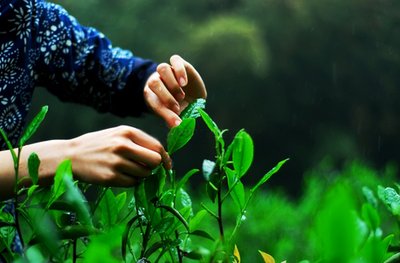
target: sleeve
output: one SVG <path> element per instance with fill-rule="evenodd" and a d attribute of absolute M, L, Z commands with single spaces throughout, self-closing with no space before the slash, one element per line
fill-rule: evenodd
<path fill-rule="evenodd" d="M 112 47 L 111 43 L 103 34 L 92 28 L 82 26 L 61 7 L 55 4 L 39 1 L 37 5 L 37 11 L 36 28 L 34 44 L 36 46 L 37 62 L 35 66 L 37 84 L 45 87 L 62 100 L 85 104 L 93 107 L 101 112 L 109 112 L 121 116 L 139 116 L 146 108 L 143 96 L 143 90 L 146 80 L 156 69 L 156 64 L 151 61 L 136 57 L 129 51 L 118 48 Z"/>

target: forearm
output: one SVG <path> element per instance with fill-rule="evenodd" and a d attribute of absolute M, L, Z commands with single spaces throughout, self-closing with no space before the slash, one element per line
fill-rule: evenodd
<path fill-rule="evenodd" d="M 51 140 L 24 146 L 22 149 L 21 154 L 19 168 L 19 179 L 29 177 L 28 168 L 28 158 L 31 153 L 34 152 L 38 155 L 41 162 L 39 169 L 39 185 L 49 185 L 52 181 L 58 164 L 65 159 L 70 158 L 68 151 L 69 147 L 68 146 L 69 141 L 65 140 Z M 11 154 L 8 150 L 0 151 L 0 200 L 4 200 L 12 197 L 14 193 L 15 181 L 15 173 L 13 161 Z M 30 179 L 24 180 L 24 185 L 27 186 L 31 183 Z"/>

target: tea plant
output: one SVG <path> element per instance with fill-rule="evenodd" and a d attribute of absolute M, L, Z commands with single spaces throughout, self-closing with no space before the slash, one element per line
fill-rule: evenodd
<path fill-rule="evenodd" d="M 204 160 L 201 171 L 194 168 L 179 178 L 174 170 L 167 170 L 160 165 L 152 174 L 133 189 L 116 189 L 79 183 L 73 179 L 71 160 L 65 160 L 58 166 L 52 187 L 44 188 L 38 186 L 39 157 L 34 152 L 30 155 L 28 163 L 31 185 L 27 188 L 21 182 L 27 178 L 18 178 L 20 155 L 25 143 L 37 129 L 47 112 L 47 107 L 43 107 L 41 111 L 33 120 L 22 137 L 15 151 L 5 133 L 1 133 L 8 146 L 13 158 L 15 171 L 15 195 L 12 201 L 15 211 L 14 216 L 6 207 L 6 202 L 0 203 L 0 251 L 2 261 L 33 262 L 52 261 L 63 262 L 181 262 L 193 260 L 203 262 L 239 262 L 238 253 L 234 253 L 234 242 L 237 231 L 242 223 L 249 203 L 255 193 L 287 160 L 281 161 L 247 192 L 241 180 L 248 170 L 253 160 L 253 143 L 249 134 L 243 130 L 238 131 L 232 142 L 228 144 L 222 136 L 227 130 L 221 130 L 204 110 L 205 101 L 200 99 L 188 106 L 182 114 L 182 124 L 170 130 L 167 139 L 167 146 L 170 156 L 183 147 L 194 135 L 197 118 L 201 118 L 215 137 L 215 160 Z M 191 197 L 187 191 L 186 184 L 191 177 L 200 172 L 206 180 L 206 191 L 213 205 L 202 205 L 202 210 L 194 211 Z M 224 204 L 230 197 L 237 207 L 236 222 L 231 232 L 226 233 L 224 216 Z M 213 218 L 218 226 L 218 233 L 211 233 L 200 224 L 206 216 Z M 14 252 L 12 246 L 15 236 L 19 236 L 24 249 L 22 255 Z M 206 247 L 205 242 L 211 244 Z"/>

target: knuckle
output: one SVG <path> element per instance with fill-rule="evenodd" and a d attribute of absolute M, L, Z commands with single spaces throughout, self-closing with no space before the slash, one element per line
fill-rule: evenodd
<path fill-rule="evenodd" d="M 157 72 L 160 74 L 164 73 L 170 68 L 169 64 L 165 63 L 162 63 L 158 65 L 157 68 Z"/>
<path fill-rule="evenodd" d="M 147 84 L 148 82 L 148 86 L 153 90 L 158 87 L 159 87 L 160 81 L 157 77 L 153 76 L 149 78 Z"/>

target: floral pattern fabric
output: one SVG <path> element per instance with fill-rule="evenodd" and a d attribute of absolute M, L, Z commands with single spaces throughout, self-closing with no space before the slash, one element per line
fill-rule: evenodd
<path fill-rule="evenodd" d="M 137 116 L 146 109 L 143 99 L 143 89 L 147 78 L 155 71 L 156 63 L 135 56 L 129 51 L 112 47 L 111 43 L 103 34 L 92 28 L 82 26 L 60 6 L 43 0 L 0 0 L 0 127 L 7 135 L 12 144 L 16 146 L 24 126 L 26 117 L 30 107 L 33 91 L 36 86 L 41 86 L 46 88 L 61 99 L 89 105 L 101 112 L 109 112 L 122 116 Z M 16 236 L 13 245 L 13 251 L 22 252 L 18 236 Z M 0 149 L 7 149 L 4 140 L 0 138 Z M 4 211 L 13 214 L 13 207 L 9 204 Z"/>
<path fill-rule="evenodd" d="M 60 6 L 40 0 L 14 0 L 10 1 L 0 0 L 0 126 L 6 133 L 13 144 L 17 142 L 25 123 L 25 118 L 29 109 L 34 86 L 43 86 L 63 100 L 72 101 L 89 105 L 102 112 L 110 112 L 122 116 L 131 115 L 136 116 L 145 110 L 142 93 L 145 82 L 149 75 L 154 72 L 156 66 L 153 62 L 136 57 L 129 51 L 112 47 L 111 43 L 103 34 L 92 28 L 82 26 Z M 1 148 L 6 147 L 2 139 Z"/>

